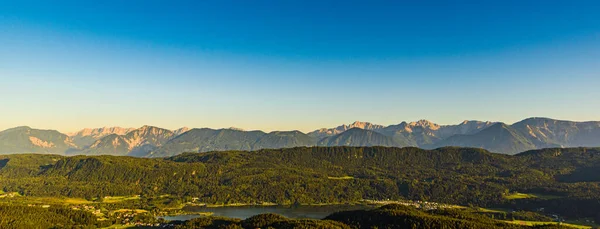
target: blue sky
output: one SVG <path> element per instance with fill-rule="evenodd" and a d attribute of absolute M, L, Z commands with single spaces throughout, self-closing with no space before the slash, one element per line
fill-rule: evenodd
<path fill-rule="evenodd" d="M 96 1 L 26 1 L 0 1 L 0 72 L 0 129 L 23 125 L 71 132 L 86 127 L 117 126 L 138 127 L 146 124 L 170 128 L 185 126 L 218 128 L 234 126 L 246 129 L 308 131 L 358 120 L 386 124 L 426 119 L 443 124 L 453 124 L 468 119 L 514 122 L 527 117 L 536 116 L 575 120 L 600 120 L 600 1 L 441 1 Z"/>

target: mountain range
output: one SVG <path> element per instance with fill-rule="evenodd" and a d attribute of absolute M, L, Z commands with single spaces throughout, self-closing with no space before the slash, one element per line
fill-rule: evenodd
<path fill-rule="evenodd" d="M 565 121 L 546 118 L 529 118 L 511 125 L 499 122 L 465 121 L 455 125 L 441 125 L 425 120 L 386 126 L 365 122 L 356 122 L 331 128 L 323 128 L 305 134 L 299 131 L 275 131 L 268 133 L 261 131 L 246 131 L 234 128 L 222 129 L 197 128 L 191 129 L 186 127 L 175 130 L 171 130 L 150 126 L 136 128 L 107 127 L 94 129 L 84 129 L 75 133 L 64 134 L 54 130 L 40 130 L 27 127 L 18 127 L 0 131 L 0 154 L 37 153 L 71 155 L 125 155 L 141 157 L 160 157 L 171 156 L 186 152 L 201 152 L 231 150 L 257 150 L 271 148 L 286 148 L 304 146 L 374 146 L 435 148 L 447 146 L 473 147 L 486 149 L 493 152 L 509 154 L 514 154 L 528 150 L 553 147 L 593 147 L 600 146 L 600 121 L 583 122 Z"/>

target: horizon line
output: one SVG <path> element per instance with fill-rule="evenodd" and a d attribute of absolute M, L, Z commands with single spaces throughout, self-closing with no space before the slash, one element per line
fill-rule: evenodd
<path fill-rule="evenodd" d="M 27 125 L 23 125 L 7 128 L 0 131 L 1 132 L 8 130 L 19 128 L 24 128 L 22 127 L 38 130 L 46 130 L 55 131 L 67 135 L 75 134 L 84 130 L 90 130 L 108 128 L 115 128 L 132 129 L 136 130 L 145 127 L 153 127 L 173 131 L 184 128 L 189 128 L 189 130 L 196 129 L 211 129 L 216 130 L 231 129 L 248 132 L 255 131 L 260 131 L 265 133 L 278 132 L 285 132 L 298 131 L 305 134 L 324 129 L 331 129 L 343 126 L 349 126 L 356 123 L 367 123 L 380 126 L 387 127 L 404 123 L 408 124 L 415 123 L 422 121 L 426 121 L 439 126 L 452 126 L 459 125 L 466 122 L 479 122 L 502 123 L 510 125 L 513 125 L 520 122 L 531 119 L 546 119 L 554 121 L 573 122 L 577 123 L 600 122 L 600 120 L 576 120 L 558 119 L 546 117 L 541 117 L 530 117 L 511 123 L 500 121 L 494 121 L 486 120 L 486 121 L 471 119 L 472 120 L 466 119 L 458 123 L 452 124 L 441 124 L 425 119 L 421 119 L 414 121 L 404 121 L 387 125 L 366 121 L 359 121 L 357 120 L 353 122 L 340 124 L 332 127 L 325 127 L 319 128 L 306 132 L 297 129 L 285 130 L 273 130 L 269 131 L 258 129 L 248 129 L 231 126 L 232 127 L 195 127 L 183 126 L 176 128 L 164 128 L 157 125 L 149 125 L 147 124 L 140 127 L 111 126 L 95 127 L 87 127 L 81 128 L 75 131 L 62 131 L 58 129 L 46 128 L 37 128 Z"/>

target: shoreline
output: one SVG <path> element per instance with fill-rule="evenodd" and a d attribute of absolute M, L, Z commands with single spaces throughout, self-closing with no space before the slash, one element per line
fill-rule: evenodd
<path fill-rule="evenodd" d="M 248 203 L 221 204 L 203 204 L 205 203 L 197 204 L 186 204 L 183 208 L 191 207 L 210 208 L 234 207 L 284 207 L 303 206 L 307 207 L 312 206 L 316 207 L 323 206 L 337 206 L 344 205 L 348 206 L 363 205 L 372 205 L 376 206 L 381 205 L 386 205 L 382 204 L 367 202 L 348 202 L 346 203 L 325 203 L 303 204 L 288 204 L 266 203 L 262 204 Z"/>

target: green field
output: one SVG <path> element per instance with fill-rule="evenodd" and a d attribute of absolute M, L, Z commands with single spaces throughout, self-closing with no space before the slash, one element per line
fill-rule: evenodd
<path fill-rule="evenodd" d="M 504 196 L 505 198 L 510 200 L 519 199 L 526 199 L 535 198 L 548 200 L 549 199 L 554 199 L 561 198 L 560 196 L 546 195 L 542 194 L 530 193 L 523 193 L 515 192 Z"/>
<path fill-rule="evenodd" d="M 140 196 L 106 196 L 108 197 L 103 198 L 102 202 L 105 203 L 115 203 L 132 200 L 139 200 L 140 198 Z"/>
<path fill-rule="evenodd" d="M 141 198 L 138 196 L 117 196 L 107 197 L 102 200 L 102 202 L 98 202 L 97 200 L 92 201 L 81 198 L 56 197 L 39 197 L 23 196 L 17 195 L 16 197 L 7 199 L 7 201 L 13 201 L 23 203 L 39 204 L 60 205 L 77 205 L 86 204 L 109 203 L 116 203 L 133 200 L 138 200 Z"/>
<path fill-rule="evenodd" d="M 521 225 L 533 226 L 540 225 L 546 225 L 557 224 L 559 223 L 553 222 L 546 222 L 532 221 L 528 221 L 514 220 L 512 221 L 502 221 L 504 222 Z M 578 225 L 565 223 L 562 223 L 559 225 L 571 227 L 575 228 L 586 229 L 593 228 L 589 226 Z"/>
<path fill-rule="evenodd" d="M 335 180 L 350 180 L 355 178 L 351 176 L 344 176 L 342 177 L 328 177 L 328 179 Z"/>
<path fill-rule="evenodd" d="M 507 212 L 509 210 L 501 209 L 497 209 L 481 208 L 477 208 L 478 211 L 481 212 L 499 213 Z"/>
<path fill-rule="evenodd" d="M 520 193 L 516 192 L 505 196 L 505 198 L 510 200 L 517 199 L 523 199 L 534 198 L 538 198 L 538 196 L 532 194 Z"/>

